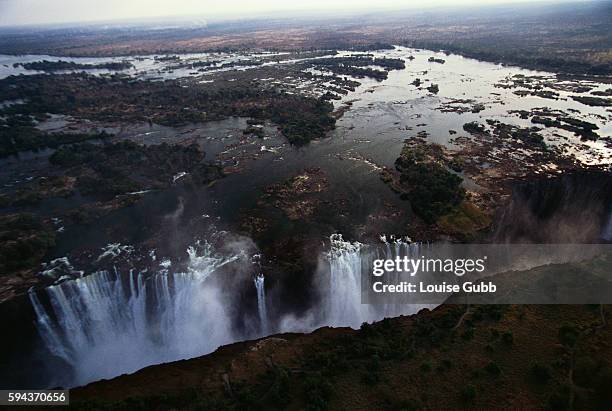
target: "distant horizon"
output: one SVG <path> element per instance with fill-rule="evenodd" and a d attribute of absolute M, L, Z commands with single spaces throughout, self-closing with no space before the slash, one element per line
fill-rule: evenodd
<path fill-rule="evenodd" d="M 200 20 L 204 24 L 210 21 L 274 18 L 284 18 L 315 17 L 324 14 L 330 17 L 338 17 L 366 13 L 376 13 L 396 11 L 423 11 L 434 10 L 446 7 L 453 9 L 465 6 L 470 8 L 481 7 L 545 4 L 598 3 L 610 0 L 539 0 L 535 1 L 525 0 L 435 0 L 422 4 L 418 2 L 405 2 L 397 0 L 385 0 L 373 6 L 362 0 L 352 1 L 346 0 L 310 1 L 311 6 L 290 7 L 277 0 L 265 0 L 258 3 L 258 7 L 246 6 L 250 2 L 243 0 L 229 0 L 232 6 L 210 7 L 210 11 L 201 10 L 211 1 L 181 0 L 182 8 L 163 0 L 131 0 L 129 5 L 120 6 L 119 3 L 126 3 L 126 0 L 106 0 L 100 9 L 96 9 L 96 17 L 82 9 L 83 5 L 89 4 L 92 11 L 91 3 L 99 3 L 98 1 L 56 0 L 50 10 L 46 0 L 0 0 L 0 27 L 7 28 L 47 27 L 116 24 L 171 23 Z M 169 7 L 180 12 L 165 13 Z M 32 9 L 40 11 L 32 15 Z M 154 3 L 147 6 L 143 3 Z"/>

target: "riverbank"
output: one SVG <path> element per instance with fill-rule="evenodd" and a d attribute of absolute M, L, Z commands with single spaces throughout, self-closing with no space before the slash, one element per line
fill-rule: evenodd
<path fill-rule="evenodd" d="M 315 405 L 320 409 L 426 409 L 446 408 L 450 404 L 489 409 L 565 407 L 572 403 L 576 409 L 596 409 L 611 401 L 606 387 L 610 384 L 612 351 L 607 343 L 612 336 L 612 330 L 606 318 L 609 308 L 564 306 L 475 306 L 466 311 L 464 306 L 442 306 L 432 312 L 424 310 L 416 315 L 385 320 L 356 330 L 324 328 L 309 334 L 281 334 L 255 341 L 233 344 L 202 358 L 150 367 L 131 375 L 89 385 L 70 392 L 74 409 L 108 409 L 119 406 L 145 410 L 152 405 L 163 408 L 188 409 L 196 404 L 209 409 L 238 409 L 262 407 L 268 409 L 302 408 Z"/>

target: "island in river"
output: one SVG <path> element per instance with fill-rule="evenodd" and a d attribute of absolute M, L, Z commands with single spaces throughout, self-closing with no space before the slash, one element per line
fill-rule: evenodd
<path fill-rule="evenodd" d="M 484 39 L 447 46 L 446 31 L 435 41 L 407 33 L 352 37 L 340 29 L 328 31 L 335 40 L 313 44 L 259 44 L 258 49 L 240 43 L 208 49 L 192 38 L 183 49 L 169 41 L 167 50 L 150 49 L 155 42 L 133 39 L 128 47 L 116 38 L 100 49 L 98 40 L 67 49 L 49 44 L 27 51 L 27 34 L 12 36 L 22 41 L 0 47 L 0 107 L 0 294 L 7 324 L 16 330 L 3 344 L 3 382 L 25 386 L 75 386 L 136 371 L 150 365 L 208 354 L 223 345 L 282 332 L 307 332 L 322 326 L 351 326 L 416 312 L 423 307 L 407 306 L 392 312 L 363 309 L 358 292 L 338 292 L 331 303 L 320 280 L 357 281 L 360 273 L 349 264 L 362 261 L 362 245 L 382 243 L 403 250 L 421 244 L 440 242 L 611 242 L 612 83 L 605 61 L 606 34 L 596 30 L 590 54 L 569 53 L 560 60 L 549 58 L 550 48 L 519 50 L 533 62 L 513 54 L 497 55 Z M 311 388 L 326 400 L 325 381 L 316 381 Z M 568 363 L 553 371 L 534 370 L 560 378 Z M 409 321 L 435 322 L 436 314 L 425 314 Z M 552 38 L 568 38 L 566 26 L 557 28 Z M 442 359 L 423 368 L 446 367 Z M 36 376 L 23 363 L 40 367 Z M 477 401 L 466 386 L 466 401 Z M 375 383 L 377 375 L 365 375 L 363 380 Z M 510 309 L 510 318 L 520 317 L 520 310 Z M 151 36 L 151 32 L 136 30 L 132 35 Z M 575 311 L 585 319 L 591 311 Z M 477 317 L 469 327 L 480 327 Z"/>

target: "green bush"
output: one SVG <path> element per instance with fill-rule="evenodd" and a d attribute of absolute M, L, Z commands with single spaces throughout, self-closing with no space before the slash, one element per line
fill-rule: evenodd
<path fill-rule="evenodd" d="M 400 179 L 401 183 L 409 188 L 409 193 L 403 196 L 409 200 L 413 210 L 416 214 L 428 223 L 434 223 L 440 217 L 448 213 L 455 207 L 459 205 L 465 196 L 465 190 L 461 187 L 462 179 L 456 175 L 450 172 L 440 165 L 433 163 L 416 163 L 407 168 L 403 169 Z"/>
<path fill-rule="evenodd" d="M 443 359 L 439 364 L 436 369 L 439 372 L 443 372 L 452 369 L 452 362 L 448 359 Z"/>
<path fill-rule="evenodd" d="M 530 376 L 537 382 L 543 384 L 547 383 L 550 380 L 552 376 L 550 367 L 536 362 L 537 363 L 533 363 L 530 369 Z"/>
<path fill-rule="evenodd" d="M 421 363 L 420 368 L 422 372 L 429 372 L 432 370 L 433 366 L 431 360 L 426 360 Z"/>
<path fill-rule="evenodd" d="M 573 326 L 567 325 L 563 325 L 565 326 L 560 327 L 558 333 L 558 337 L 560 342 L 565 346 L 569 347 L 573 347 L 576 343 L 579 335 L 579 331 Z"/>
<path fill-rule="evenodd" d="M 508 330 L 506 331 L 504 331 L 501 335 L 501 339 L 504 344 L 508 345 L 512 345 L 514 341 L 514 339 L 512 331 Z"/>
<path fill-rule="evenodd" d="M 487 372 L 489 374 L 493 376 L 499 376 L 501 373 L 501 369 L 497 363 L 493 362 L 489 362 L 485 368 L 485 369 Z"/>
<path fill-rule="evenodd" d="M 418 400 L 414 400 L 410 399 L 411 400 L 403 400 L 398 402 L 390 408 L 394 411 L 419 411 L 423 409 L 422 405 Z"/>
<path fill-rule="evenodd" d="M 380 378 L 377 372 L 371 370 L 363 374 L 361 380 L 363 384 L 371 386 L 378 384 L 380 380 Z"/>
<path fill-rule="evenodd" d="M 462 338 L 467 341 L 473 339 L 474 335 L 474 327 L 470 327 L 466 329 L 465 330 L 462 335 Z"/>
<path fill-rule="evenodd" d="M 476 398 L 477 394 L 476 388 L 472 385 L 468 385 L 461 389 L 461 390 L 459 394 L 462 401 L 468 403 L 474 402 Z"/>
<path fill-rule="evenodd" d="M 612 369 L 607 368 L 601 372 L 595 383 L 595 400 L 600 409 L 604 410 L 609 408 L 612 403 Z"/>

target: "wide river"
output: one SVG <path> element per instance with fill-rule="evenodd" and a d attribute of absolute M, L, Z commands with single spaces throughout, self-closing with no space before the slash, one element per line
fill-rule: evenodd
<path fill-rule="evenodd" d="M 107 273 L 97 272 L 86 278 L 67 281 L 31 297 L 41 338 L 31 357 L 44 363 L 44 377 L 29 377 L 39 385 L 76 385 L 131 372 L 147 365 L 205 354 L 226 343 L 281 331 L 302 331 L 325 325 L 354 326 L 390 315 L 414 312 L 418 307 L 407 306 L 393 311 L 361 307 L 359 287 L 341 287 L 337 284 L 358 284 L 364 254 L 358 245 L 335 238 L 319 269 L 304 276 L 325 280 L 312 282 L 307 304 L 290 301 L 300 292 L 290 278 L 236 282 L 245 289 L 229 292 L 214 279 L 224 268 L 237 264 L 230 274 L 253 276 L 253 257 L 262 244 L 242 244 L 231 250 L 215 250 L 194 244 L 219 231 L 236 229 L 246 214 L 261 212 L 275 224 L 268 242 L 289 241 L 295 236 L 312 236 L 323 241 L 338 231 L 351 240 L 364 230 L 403 235 L 398 222 L 378 217 L 406 205 L 378 176 L 382 167 L 392 168 L 406 138 L 425 132 L 428 140 L 455 149 L 454 138 L 468 135 L 462 128 L 466 122 L 493 120 L 528 128 L 534 125 L 511 111 L 548 108 L 597 125 L 599 140 L 585 142 L 563 129 L 549 128 L 542 130 L 547 144 L 561 147 L 585 164 L 612 164 L 612 115 L 609 108 L 587 106 L 569 97 L 575 94 L 552 74 L 508 67 L 442 53 L 399 47 L 373 55 L 405 59 L 407 68 L 390 72 L 387 81 L 363 80 L 358 88 L 333 103 L 339 108 L 352 103 L 328 137 L 299 148 L 289 145 L 272 124 L 267 125 L 264 139 L 243 140 L 246 118 L 232 118 L 217 122 L 173 128 L 145 124 L 107 125 L 119 139 L 127 138 L 147 144 L 193 140 L 202 145 L 208 157 L 235 171 L 214 185 L 194 191 L 174 190 L 147 193 L 137 205 L 114 213 L 87 227 L 64 228 L 58 221 L 58 244 L 48 260 L 72 261 L 75 250 L 102 250 L 91 255 L 92 265 L 132 253 L 133 272 Z M 330 205 L 311 222 L 294 221 L 278 216 L 278 210 L 259 211 L 263 190 L 316 166 L 323 172 L 329 187 L 319 198 Z M 96 59 L 0 55 L 0 76 L 38 74 L 17 63 L 58 59 L 90 64 L 127 60 L 135 65 L 125 73 L 143 79 L 201 77 L 205 83 L 208 74 L 169 69 L 170 63 L 156 56 Z M 50 150 L 1 160 L 0 185 L 15 187 L 47 169 Z M 524 88 L 499 88 L 517 76 L 533 79 L 545 90 L 558 92 L 556 99 L 514 93 Z M 148 220 L 163 220 L 170 237 L 160 240 L 157 249 L 143 249 L 150 236 Z M 79 204 L 80 198 L 46 201 L 37 211 L 56 218 L 70 205 Z M 234 61 L 244 58 L 269 57 L 270 53 L 245 56 L 197 54 L 178 56 L 182 59 Z M 159 262 L 159 272 L 138 278 L 143 257 Z M 73 120 L 56 116 L 40 126 L 50 129 L 62 129 Z M 579 83 L 599 92 L 610 88 L 610 84 L 584 80 Z M 411 253 L 410 247 L 402 245 L 389 251 L 393 255 Z M 80 269 L 92 273 L 91 267 L 70 267 L 75 278 Z M 437 83 L 440 92 L 432 94 L 425 87 Z M 475 183 L 465 180 L 466 189 L 479 190 Z M 444 60 L 445 64 L 429 61 L 431 57 Z M 419 88 L 412 83 L 418 78 L 423 82 Z M 108 74 L 108 70 L 95 70 L 94 74 Z M 27 370 L 21 380 L 28 380 Z"/>

